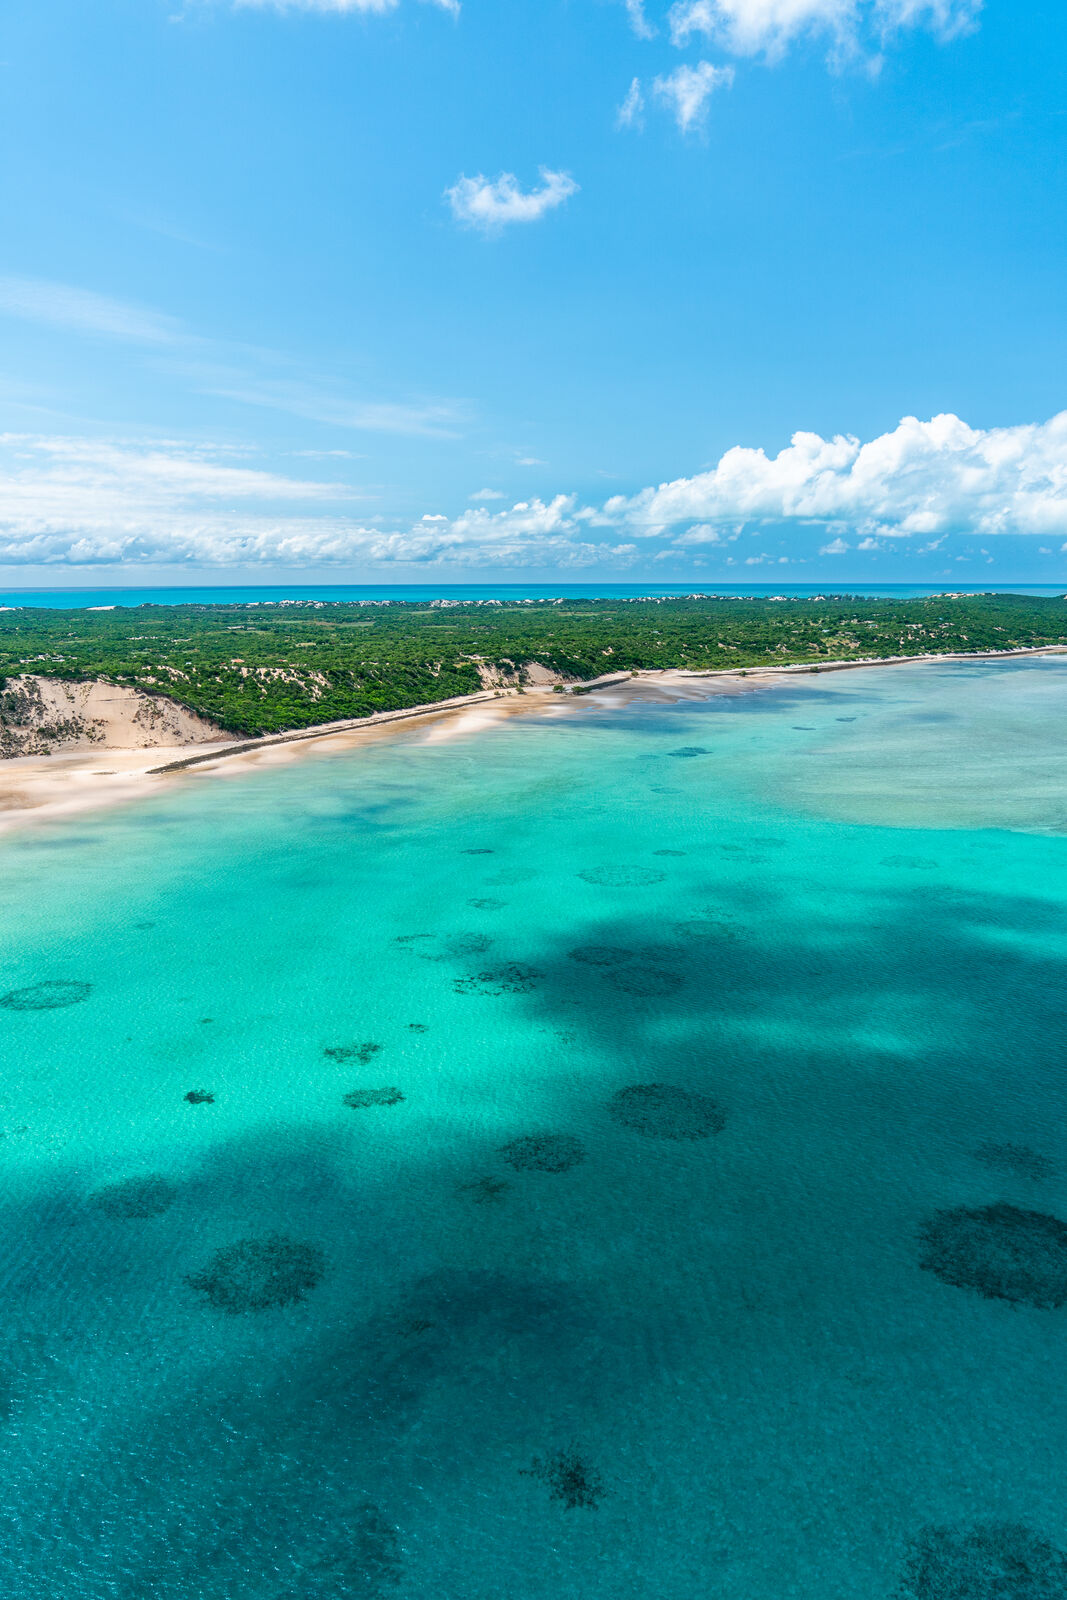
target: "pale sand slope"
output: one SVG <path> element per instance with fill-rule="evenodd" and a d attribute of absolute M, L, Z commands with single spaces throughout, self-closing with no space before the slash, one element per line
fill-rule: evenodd
<path fill-rule="evenodd" d="M 9 678 L 0 696 L 0 757 L 47 756 L 59 751 L 94 750 L 127 750 L 194 745 L 227 738 L 219 727 L 165 697 L 100 681 L 71 682 L 34 673 Z"/>

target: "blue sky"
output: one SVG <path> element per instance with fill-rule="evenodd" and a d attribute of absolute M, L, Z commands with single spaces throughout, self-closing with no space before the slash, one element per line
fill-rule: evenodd
<path fill-rule="evenodd" d="M 14 0 L 0 34 L 0 571 L 8 582 L 291 575 L 492 581 L 506 574 L 650 579 L 1063 581 L 1067 570 L 1067 300 L 1064 291 L 1067 14 L 1061 5 L 968 0 L 501 0 L 252 3 L 200 0 Z"/>

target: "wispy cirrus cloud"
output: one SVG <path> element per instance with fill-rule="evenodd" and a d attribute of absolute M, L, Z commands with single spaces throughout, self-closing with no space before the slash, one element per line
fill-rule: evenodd
<path fill-rule="evenodd" d="M 879 47 L 893 35 L 909 29 L 925 29 L 946 40 L 975 27 L 984 0 L 675 0 L 667 18 L 673 44 L 685 47 L 696 34 L 740 56 L 763 55 L 771 59 L 779 58 L 791 44 L 805 36 L 827 38 L 836 57 L 857 53 L 864 44 Z"/>
<path fill-rule="evenodd" d="M 0 314 L 80 333 L 116 339 L 136 344 L 171 346 L 184 342 L 188 336 L 176 319 L 134 304 L 78 287 L 29 277 L 0 276 Z"/>
<path fill-rule="evenodd" d="M 482 174 L 471 177 L 463 176 L 445 192 L 455 220 L 490 234 L 512 224 L 536 222 L 580 190 L 579 186 L 568 173 L 542 167 L 540 171 L 541 187 L 524 191 L 514 174 L 504 172 L 493 180 Z"/>
<path fill-rule="evenodd" d="M 25 277 L 0 277 L 0 315 L 83 335 L 142 347 L 165 360 L 167 371 L 197 393 L 215 395 L 241 404 L 269 408 L 336 427 L 357 431 L 440 438 L 458 438 L 471 408 L 463 401 L 437 398 L 375 400 L 353 397 L 339 383 L 300 374 L 279 354 L 198 336 L 173 316 L 74 286 Z"/>
<path fill-rule="evenodd" d="M 649 21 L 646 14 L 644 0 L 624 0 L 630 23 L 631 29 L 635 36 L 643 40 L 651 40 L 657 36 L 657 29 Z"/>
<path fill-rule="evenodd" d="M 701 61 L 694 68 L 687 65 L 680 66 L 668 75 L 656 77 L 653 87 L 657 98 L 669 108 L 682 134 L 704 131 L 711 97 L 717 89 L 730 87 L 734 80 L 734 70 L 731 66 L 717 67 L 706 61 Z"/>
<path fill-rule="evenodd" d="M 275 410 L 331 426 L 356 431 L 442 439 L 457 439 L 470 415 L 470 407 L 459 400 L 422 400 L 409 402 L 357 400 L 324 383 L 314 383 L 297 378 L 274 378 L 245 372 L 208 370 L 200 378 L 201 391 L 248 405 Z"/>
<path fill-rule="evenodd" d="M 640 78 L 634 77 L 626 96 L 618 108 L 616 115 L 616 127 L 620 129 L 632 128 L 640 130 L 644 125 L 645 103 Z"/>
<path fill-rule="evenodd" d="M 338 15 L 352 14 L 379 15 L 391 12 L 398 8 L 401 0 L 232 0 L 236 9 L 269 9 L 281 12 L 313 12 Z M 423 0 L 455 16 L 460 14 L 460 0 Z"/>

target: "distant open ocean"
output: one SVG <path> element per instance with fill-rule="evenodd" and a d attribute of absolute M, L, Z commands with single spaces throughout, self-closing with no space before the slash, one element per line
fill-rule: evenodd
<path fill-rule="evenodd" d="M 813 585 L 753 584 L 618 584 L 602 582 L 585 584 L 428 585 L 306 585 L 132 588 L 56 588 L 0 591 L 0 605 L 55 608 L 130 607 L 145 605 L 276 603 L 283 601 L 395 601 L 424 602 L 440 599 L 459 601 L 510 601 L 553 598 L 631 598 L 641 596 L 707 595 L 764 597 L 776 594 L 801 599 L 826 593 L 906 599 L 950 591 L 964 593 L 1013 593 L 1040 596 L 1063 595 L 1065 585 L 1026 585 L 1010 584 L 872 585 L 842 582 Z"/>
<path fill-rule="evenodd" d="M 700 704 L 615 706 L 519 716 L 482 733 L 455 722 L 260 772 L 180 779 L 145 803 L 13 835 L 0 842 L 0 1595 L 9 1600 L 1064 1600 L 1067 1588 L 1065 1337 L 1067 1333 L 1067 747 L 1067 662 L 1033 659 L 854 670 Z"/>

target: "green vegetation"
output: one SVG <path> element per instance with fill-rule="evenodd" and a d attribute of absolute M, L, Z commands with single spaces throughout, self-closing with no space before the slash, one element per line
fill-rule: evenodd
<path fill-rule="evenodd" d="M 858 599 L 846 596 L 795 600 L 697 598 L 444 603 L 352 602 L 151 606 L 102 612 L 19 609 L 0 615 L 0 679 L 31 672 L 66 679 L 98 678 L 168 696 L 237 733 L 251 735 L 297 728 L 477 692 L 486 673 L 495 681 L 522 684 L 535 664 L 575 681 L 626 669 L 681 667 L 699 670 L 1067 643 L 1067 599 L 986 595 L 905 600 Z"/>

